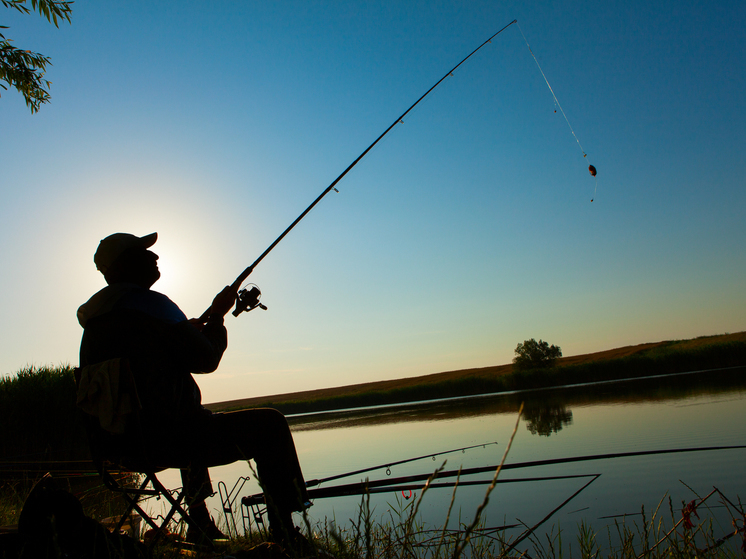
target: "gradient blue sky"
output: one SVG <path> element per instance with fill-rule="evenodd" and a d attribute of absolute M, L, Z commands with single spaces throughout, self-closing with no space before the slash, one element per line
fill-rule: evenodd
<path fill-rule="evenodd" d="M 71 22 L 56 29 L 41 18 L 0 9 L 0 22 L 17 46 L 51 55 L 52 103 L 33 116 L 16 92 L 0 92 L 0 230 L 2 330 L 0 376 L 29 365 L 76 363 L 81 331 L 75 309 L 105 283 L 91 260 L 99 240 L 112 232 L 157 233 L 162 279 L 155 285 L 191 316 L 200 315 L 220 288 L 234 280 L 389 124 L 460 59 L 501 27 L 517 18 L 589 159 L 583 157 L 515 25 L 474 56 L 387 136 L 258 267 L 250 279 L 261 287 L 267 310 L 227 319 L 230 346 L 217 373 L 199 379 L 206 402 L 509 363 L 517 343 L 532 337 L 560 345 L 566 356 L 644 342 L 746 330 L 745 180 L 746 176 L 746 2 L 729 2 L 490 2 L 173 2 L 74 2 Z M 598 191 L 595 182 L 586 169 L 590 162 L 598 168 Z"/>

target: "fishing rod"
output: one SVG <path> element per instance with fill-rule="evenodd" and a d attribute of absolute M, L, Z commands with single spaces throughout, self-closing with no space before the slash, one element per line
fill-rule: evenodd
<path fill-rule="evenodd" d="M 500 471 L 532 467 L 547 466 L 578 462 L 644 456 L 725 450 L 746 449 L 746 445 L 699 447 L 639 451 L 589 455 L 552 459 L 503 464 Z M 419 482 L 428 480 L 432 475 L 431 473 L 411 475 L 399 478 L 369 481 L 335 487 L 311 489 L 309 495 L 313 492 L 317 496 L 333 496 L 334 491 L 359 491 L 361 487 L 366 486 L 372 489 L 385 487 L 387 491 L 398 484 Z M 498 466 L 486 466 L 477 468 L 443 471 L 438 473 L 438 479 L 451 477 L 472 475 L 495 471 Z M 243 497 L 242 501 L 248 505 L 259 503 L 263 498 L 263 493 Z M 327 490 L 332 494 L 327 495 L 323 493 Z M 344 495 L 357 493 L 340 493 Z M 465 481 L 458 484 L 464 485 Z"/>
<path fill-rule="evenodd" d="M 259 302 L 261 293 L 257 285 L 252 285 L 239 289 L 256 267 L 297 224 L 332 190 L 338 192 L 336 185 L 372 148 L 398 124 L 403 122 L 403 118 L 412 110 L 431 92 L 465 62 L 494 38 L 518 20 L 513 20 L 486 40 L 458 63 L 429 89 L 403 113 L 369 146 L 302 212 L 290 225 L 256 260 L 239 275 L 230 287 L 237 294 L 236 307 L 232 313 L 235 317 L 245 311 L 250 311 L 258 307 L 266 310 L 266 306 Z M 198 319 L 201 323 L 205 323 L 210 313 L 209 307 Z"/>
<path fill-rule="evenodd" d="M 746 445 L 699 447 L 638 451 L 589 455 L 523 462 L 502 464 L 501 470 L 518 469 L 531 467 L 546 466 L 578 462 L 633 457 L 708 451 L 746 449 Z M 438 478 L 442 478 L 471 475 L 495 471 L 498 466 L 487 466 L 475 468 L 438 472 Z M 433 474 L 417 474 L 409 476 L 407 481 L 425 481 Z M 369 482 L 372 484 L 377 482 Z"/>
<path fill-rule="evenodd" d="M 434 458 L 437 456 L 464 451 L 481 447 L 485 448 L 489 445 L 497 445 L 498 441 L 468 446 L 456 449 L 429 454 L 388 463 L 353 471 L 324 478 L 311 480 L 306 482 L 306 488 L 314 487 L 323 483 L 377 470 L 383 468 L 387 468 L 386 474 L 390 476 L 390 469 L 392 466 L 399 465 L 428 458 Z"/>
<path fill-rule="evenodd" d="M 422 489 L 422 483 L 413 483 L 419 480 L 419 476 L 404 476 L 399 478 L 355 483 L 311 489 L 308 492 L 308 499 L 318 499 L 367 494 L 384 493 L 394 491 L 414 491 Z M 597 472 L 589 474 L 575 474 L 524 478 L 475 480 L 467 481 L 461 480 L 450 482 L 441 482 L 435 481 L 428 484 L 428 489 L 439 488 L 445 488 L 487 485 L 492 483 L 501 484 L 564 480 L 594 477 L 601 477 Z M 264 494 L 260 493 L 243 497 L 241 501 L 243 505 L 248 506 L 264 504 Z"/>
<path fill-rule="evenodd" d="M 382 493 L 394 491 L 413 491 L 422 489 L 422 483 L 410 483 L 411 478 L 406 477 L 389 480 L 380 480 L 376 482 L 363 482 L 323 488 L 312 489 L 308 491 L 308 499 L 314 499 L 363 494 L 367 492 L 372 493 Z M 492 483 L 501 484 L 564 480 L 593 477 L 597 477 L 602 474 L 578 474 L 524 478 L 501 479 L 495 480 L 491 479 L 466 481 L 461 480 L 452 482 L 432 482 L 428 484 L 428 489 L 487 485 Z"/>

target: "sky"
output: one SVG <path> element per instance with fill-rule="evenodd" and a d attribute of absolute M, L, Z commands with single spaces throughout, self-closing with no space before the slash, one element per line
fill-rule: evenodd
<path fill-rule="evenodd" d="M 0 24 L 15 46 L 50 56 L 51 102 L 32 115 L 18 92 L 0 90 L 0 305 L 5 315 L 0 338 L 0 376 L 30 366 L 77 364 L 81 334 L 76 308 L 106 284 L 92 261 L 99 240 L 113 233 L 160 234 L 156 246 L 162 277 L 153 288 L 170 296 L 188 316 L 199 316 L 222 287 L 233 282 L 337 176 L 401 114 L 465 56 L 503 26 L 517 20 L 449 77 L 379 143 L 256 268 L 248 281 L 259 285 L 267 309 L 225 319 L 230 343 L 217 372 L 198 378 L 206 403 L 510 363 L 517 344 L 532 337 L 558 345 L 566 356 L 649 342 L 746 330 L 746 188 L 746 47 L 746 2 L 508 1 L 301 2 L 75 1 L 71 22 L 56 28 L 41 17 L 0 8 Z M 561 106 L 557 105 L 523 38 L 524 34 Z"/>

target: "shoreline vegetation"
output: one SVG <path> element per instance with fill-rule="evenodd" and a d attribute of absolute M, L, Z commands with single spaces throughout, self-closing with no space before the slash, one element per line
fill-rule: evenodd
<path fill-rule="evenodd" d="M 746 332 L 685 340 L 667 341 L 631 346 L 590 354 L 561 358 L 553 368 L 516 371 L 509 365 L 446 372 L 423 376 L 211 404 L 205 406 L 214 411 L 228 411 L 262 406 L 273 407 L 290 416 L 307 413 L 346 410 L 380 405 L 405 403 L 533 389 L 564 387 L 575 384 L 624 379 L 639 379 L 668 374 L 746 366 Z M 66 467 L 79 468 L 91 460 L 85 432 L 75 406 L 74 368 L 68 364 L 55 367 L 27 367 L 16 374 L 0 378 L 0 420 L 4 433 L 0 440 L 0 477 L 33 475 L 50 468 L 59 473 Z M 686 376 L 681 376 L 674 385 L 687 385 Z M 738 378 L 741 374 L 736 370 L 729 376 Z M 520 400 L 525 395 L 513 395 Z"/>
<path fill-rule="evenodd" d="M 559 358 L 553 368 L 513 371 L 512 364 L 444 372 L 421 376 L 269 396 L 233 400 L 205 405 L 211 411 L 232 411 L 254 407 L 274 407 L 286 415 L 299 414 L 486 394 L 521 390 L 550 388 L 585 383 L 638 378 L 702 370 L 746 366 L 746 331 L 732 334 L 706 336 L 685 340 L 662 341 L 618 348 L 595 353 Z"/>
<path fill-rule="evenodd" d="M 499 528 L 486 529 L 479 521 L 479 510 L 471 525 L 445 530 L 452 511 L 448 508 L 443 528 L 421 526 L 417 511 L 428 485 L 424 485 L 417 502 L 408 503 L 395 515 L 380 521 L 373 516 L 367 495 L 362 498 L 358 520 L 337 528 L 332 522 L 312 527 L 304 516 L 305 531 L 321 557 L 330 556 L 340 559 L 424 557 L 435 559 L 533 557 L 540 559 L 559 559 L 565 555 L 563 541 L 570 542 L 569 555 L 589 559 L 606 556 L 612 559 L 688 559 L 694 556 L 717 559 L 738 557 L 741 543 L 746 550 L 746 530 L 743 526 L 744 513 L 740 499 L 732 500 L 715 489 L 710 495 L 693 500 L 680 511 L 666 495 L 654 512 L 643 509 L 641 521 L 624 520 L 615 524 L 617 533 L 595 533 L 584 524 L 569 529 L 550 523 L 546 541 L 535 531 L 539 524 L 514 539 Z M 621 379 L 644 379 L 668 374 L 734 368 L 726 374 L 740 384 L 746 361 L 746 332 L 682 340 L 657 342 L 560 359 L 554 368 L 514 372 L 511 365 L 438 373 L 433 375 L 212 404 L 212 410 L 227 410 L 264 405 L 274 406 L 287 414 L 334 410 L 529 389 L 539 389 Z M 71 365 L 52 367 L 28 367 L 11 376 L 0 378 L 0 422 L 5 428 L 0 443 L 0 525 L 15 525 L 32 483 L 50 469 L 79 496 L 86 515 L 100 522 L 120 510 L 121 502 L 103 486 L 91 466 L 85 438 L 74 406 L 75 386 Z M 220 551 L 237 557 L 291 559 L 286 553 L 270 553 L 259 531 L 231 539 Z M 710 496 L 729 510 L 735 529 L 725 534 L 717 532 L 704 504 Z M 153 549 L 153 559 L 183 557 L 179 544 L 167 541 Z M 687 378 L 703 375 L 684 375 L 659 381 L 686 390 Z M 10 528 L 0 542 L 0 557 L 16 558 L 17 554 L 2 547 L 15 532 Z M 194 557 L 215 557 L 215 551 L 188 550 Z M 530 555 L 515 548 L 523 539 Z M 618 392 L 634 391 L 634 386 L 624 386 Z M 702 504 L 701 519 L 695 510 Z M 525 394 L 513 395 L 522 401 Z"/>

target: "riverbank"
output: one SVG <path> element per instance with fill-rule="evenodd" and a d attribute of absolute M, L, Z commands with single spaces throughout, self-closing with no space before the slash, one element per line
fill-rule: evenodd
<path fill-rule="evenodd" d="M 574 384 L 741 366 L 746 366 L 746 332 L 704 337 L 689 340 L 667 341 L 625 347 L 596 353 L 562 358 L 556 368 L 514 372 L 511 365 L 445 372 L 424 376 L 279 395 L 270 397 L 244 399 L 206 405 L 212 410 L 223 411 L 259 407 L 274 407 L 287 415 L 421 401 L 511 391 L 562 386 Z M 36 472 L 68 470 L 89 459 L 87 440 L 75 406 L 75 385 L 72 366 L 28 368 L 10 377 L 0 378 L 0 422 L 4 427 L 4 435 L 0 440 L 0 477 L 32 475 Z"/>
<path fill-rule="evenodd" d="M 274 407 L 286 414 L 291 414 L 408 402 L 458 396 L 466 396 L 504 391 L 551 387 L 571 384 L 640 377 L 746 365 L 746 331 L 740 333 L 701 337 L 687 340 L 662 341 L 618 348 L 595 353 L 560 358 L 554 368 L 525 371 L 513 371 L 512 364 L 437 373 L 423 376 L 353 385 L 208 404 L 208 408 L 214 411 L 228 411 L 257 407 Z"/>
<path fill-rule="evenodd" d="M 403 402 L 427 399 L 431 393 L 440 398 L 457 396 L 458 389 L 470 390 L 484 386 L 500 385 L 505 390 L 539 388 L 532 393 L 521 392 L 498 398 L 473 398 L 479 407 L 494 406 L 514 415 L 520 404 L 525 403 L 523 418 L 527 429 L 546 435 L 567 426 L 562 420 L 575 405 L 582 406 L 589 388 L 567 388 L 573 384 L 628 378 L 639 380 L 594 387 L 600 392 L 592 397 L 615 403 L 662 398 L 659 391 L 650 394 L 650 383 L 659 384 L 667 399 L 671 390 L 680 395 L 706 377 L 721 389 L 720 376 L 727 377 L 726 383 L 740 386 L 746 369 L 746 331 L 738 334 L 645 344 L 563 359 L 555 369 L 514 373 L 510 365 L 440 373 L 422 377 L 317 391 L 312 393 L 332 395 L 337 391 L 360 390 L 359 403 L 371 398 L 408 397 Z M 0 481 L 8 492 L 1 495 L 0 523 L 15 524 L 25 497 L 26 486 L 44 472 L 51 471 L 66 484 L 90 474 L 82 480 L 98 490 L 72 488 L 73 493 L 82 492 L 87 500 L 101 493 L 104 499 L 111 499 L 81 455 L 75 465 L 61 457 L 69 457 L 75 444 L 85 445 L 74 421 L 74 385 L 72 368 L 65 366 L 59 368 L 24 370 L 14 377 L 0 382 L 0 420 L 6 428 L 6 434 L 0 441 L 6 460 L 0 466 Z M 432 408 L 416 404 L 394 408 L 398 412 L 379 414 L 393 417 L 398 414 L 430 413 L 439 420 L 448 419 L 450 411 L 446 406 L 453 406 L 453 418 L 464 416 L 464 400 L 458 403 L 441 400 Z M 343 398 L 311 401 L 312 405 L 328 409 L 356 407 Z M 339 418 L 348 419 L 353 413 L 341 412 L 312 417 L 312 421 L 330 421 L 340 426 Z M 356 559 L 364 554 L 337 553 L 336 541 L 327 539 L 320 545 L 335 552 L 335 556 Z M 295 434 L 301 442 L 304 428 L 293 422 L 309 419 L 297 416 L 289 418 Z M 730 368 L 716 375 L 708 373 L 661 376 L 695 370 L 711 370 Z M 694 423 L 662 422 L 681 426 L 682 432 L 688 433 L 702 421 L 695 418 Z M 300 399 L 291 400 L 284 413 L 299 413 L 290 410 L 309 406 Z M 405 387 L 401 393 L 370 390 L 371 386 Z M 366 533 L 352 533 L 342 541 L 365 541 Z M 397 523 L 381 527 L 381 534 L 388 534 L 398 529 Z M 298 398 L 298 394 L 275 396 L 283 409 L 282 398 Z M 540 390 L 552 386 L 564 386 L 563 390 Z M 372 437 L 389 442 L 395 437 Z M 100 507 L 110 507 L 109 500 L 103 500 Z M 719 533 L 707 535 L 714 542 Z M 496 390 L 482 390 L 471 394 L 479 394 Z M 327 459 L 330 453 L 318 451 Z M 737 465 L 724 468 L 737 471 Z M 235 539 L 230 546 L 241 545 Z M 646 384 L 646 394 L 639 388 Z M 716 431 L 708 427 L 707 434 Z M 483 559 L 499 556 L 492 554 Z"/>

